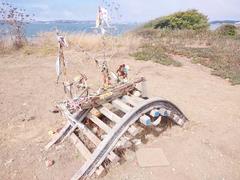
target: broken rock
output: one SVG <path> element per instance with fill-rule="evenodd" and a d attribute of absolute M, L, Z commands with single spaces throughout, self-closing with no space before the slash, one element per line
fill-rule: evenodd
<path fill-rule="evenodd" d="M 45 163 L 46 167 L 50 167 L 54 165 L 55 161 L 54 163 L 54 160 L 46 160 Z"/>

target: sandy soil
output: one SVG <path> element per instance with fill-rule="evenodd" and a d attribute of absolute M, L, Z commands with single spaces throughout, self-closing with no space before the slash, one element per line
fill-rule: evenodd
<path fill-rule="evenodd" d="M 226 81 L 210 74 L 210 70 L 199 65 L 192 65 L 187 58 L 174 56 L 183 63 L 183 67 L 169 67 L 149 62 L 136 61 L 127 57 L 117 57 L 110 62 L 110 67 L 116 68 L 116 64 L 125 63 L 129 64 L 131 68 L 131 77 L 142 75 L 146 77 L 148 82 L 149 95 L 163 97 L 175 103 L 188 117 L 190 121 L 183 129 L 175 126 L 158 137 L 151 137 L 147 144 L 141 146 L 162 148 L 171 165 L 166 167 L 142 168 L 138 166 L 135 153 L 129 150 L 125 155 L 126 161 L 119 166 L 111 168 L 109 173 L 102 179 L 106 180 L 115 179 L 156 180 L 160 179 L 179 180 L 200 180 L 204 179 L 219 180 L 236 180 L 240 179 L 240 97 L 240 86 L 232 86 Z M 81 165 L 83 159 L 68 141 L 54 148 L 49 152 L 45 152 L 43 148 L 51 138 L 47 132 L 62 127 L 64 121 L 60 115 L 51 113 L 55 103 L 64 97 L 62 86 L 55 86 L 55 56 L 44 57 L 34 55 L 26 56 L 19 53 L 1 58 L 0 63 L 0 139 L 0 179 L 6 180 L 13 179 L 51 179 L 60 180 L 69 179 Z M 100 79 L 98 71 L 93 63 L 83 60 L 83 54 L 75 52 L 68 52 L 66 56 L 69 60 L 69 69 L 75 74 L 80 71 L 88 75 L 91 85 L 95 86 L 100 84 Z M 51 167 L 47 168 L 45 164 L 46 159 L 54 160 L 55 164 Z"/>

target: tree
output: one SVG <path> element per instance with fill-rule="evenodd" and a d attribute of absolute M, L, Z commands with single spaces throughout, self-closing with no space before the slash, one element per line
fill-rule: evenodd
<path fill-rule="evenodd" d="M 165 28 L 166 29 L 183 29 L 198 30 L 207 29 L 209 26 L 208 20 L 207 16 L 206 16 L 194 9 L 192 10 L 190 10 L 182 12 L 177 12 L 171 15 L 162 17 L 154 20 L 146 24 L 144 27 L 148 28 L 152 28 L 156 29 L 160 28 L 161 29 Z"/>
<path fill-rule="evenodd" d="M 25 25 L 30 22 L 34 20 L 31 18 L 35 15 L 34 14 L 30 16 L 31 15 L 27 14 L 25 9 L 17 8 L 10 4 L 5 2 L 2 2 L 0 5 L 0 12 L 1 24 L 4 25 L 5 28 L 8 28 L 9 35 L 10 35 L 13 41 L 15 49 L 16 47 L 17 49 L 22 47 L 26 41 L 24 30 Z"/>

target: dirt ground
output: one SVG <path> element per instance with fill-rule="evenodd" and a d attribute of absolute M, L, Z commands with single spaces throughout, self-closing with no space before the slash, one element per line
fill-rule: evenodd
<path fill-rule="evenodd" d="M 142 168 L 138 166 L 135 153 L 129 150 L 125 155 L 126 161 L 118 166 L 111 168 L 108 175 L 101 179 L 108 180 L 112 179 L 154 180 L 164 179 L 175 180 L 201 180 L 205 179 L 216 180 L 240 180 L 240 174 L 240 86 L 231 86 L 229 82 L 218 77 L 210 75 L 210 70 L 202 66 L 191 64 L 188 59 L 177 56 L 173 57 L 183 63 L 182 67 L 170 67 L 150 62 L 144 62 L 136 61 L 127 56 L 113 58 L 110 63 L 111 68 L 116 69 L 116 65 L 122 63 L 130 64 L 130 77 L 145 76 L 148 81 L 149 96 L 160 96 L 173 102 L 186 114 L 190 121 L 182 128 L 175 126 L 158 137 L 149 137 L 149 142 L 139 147 L 158 147 L 162 148 L 171 166 L 148 168 Z M 64 97 L 62 85 L 56 86 L 55 81 L 56 77 L 55 70 L 55 56 L 45 57 L 34 55 L 27 56 L 20 53 L 1 57 L 0 62 L 0 149 L 0 179 L 4 180 L 17 179 L 63 180 L 68 179 L 78 170 L 83 162 L 83 158 L 78 153 L 76 149 L 67 141 L 48 152 L 43 151 L 44 147 L 52 137 L 47 132 L 63 127 L 64 119 L 58 114 L 51 113 L 55 103 Z M 72 76 L 78 72 L 88 74 L 90 85 L 95 86 L 100 84 L 99 72 L 93 62 L 84 59 L 83 54 L 72 51 L 66 54 L 68 61 L 68 67 L 72 72 Z M 54 160 L 55 164 L 48 168 L 45 164 L 46 159 Z"/>

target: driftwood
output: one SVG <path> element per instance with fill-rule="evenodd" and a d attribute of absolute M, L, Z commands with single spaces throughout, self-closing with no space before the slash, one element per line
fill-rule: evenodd
<path fill-rule="evenodd" d="M 109 88 L 105 91 L 98 95 L 88 96 L 83 97 L 79 96 L 79 98 L 77 98 L 72 102 L 76 105 L 74 106 L 77 107 L 83 110 L 100 106 L 105 103 L 111 102 L 112 101 L 127 94 L 135 89 L 136 89 L 136 84 L 144 82 L 145 80 L 144 78 L 140 78 L 132 82 L 121 84 L 117 84 L 115 87 Z M 78 109 L 74 109 L 75 112 Z"/>

